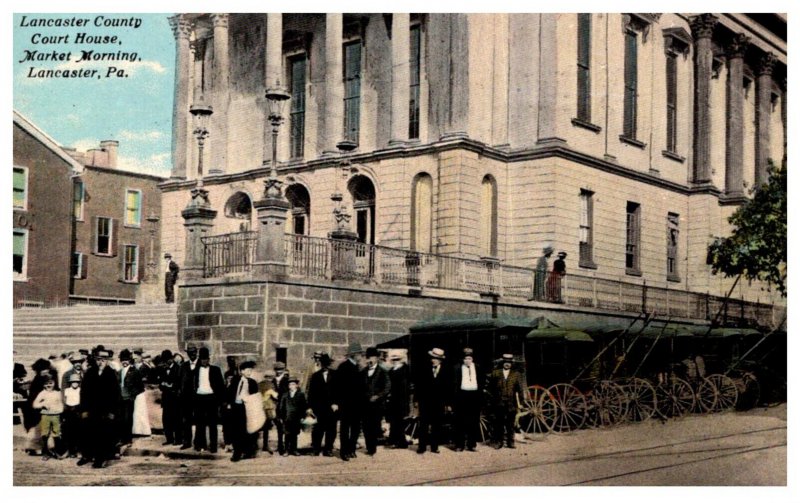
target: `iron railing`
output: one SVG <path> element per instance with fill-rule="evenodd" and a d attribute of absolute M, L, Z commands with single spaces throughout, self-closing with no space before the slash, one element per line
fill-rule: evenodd
<path fill-rule="evenodd" d="M 725 302 L 724 297 L 672 288 L 625 281 L 577 274 L 560 275 L 550 272 L 538 272 L 533 269 L 506 265 L 492 259 L 480 260 L 418 252 L 356 242 L 287 234 L 284 243 L 288 274 L 294 277 L 327 280 L 342 280 L 373 284 L 462 291 L 509 298 L 522 299 L 623 312 L 652 313 L 661 317 L 700 319 L 738 320 L 750 324 L 775 325 L 778 314 L 775 306 L 732 298 Z M 256 232 L 244 232 L 203 238 L 205 257 L 205 277 L 249 273 L 255 254 Z"/>

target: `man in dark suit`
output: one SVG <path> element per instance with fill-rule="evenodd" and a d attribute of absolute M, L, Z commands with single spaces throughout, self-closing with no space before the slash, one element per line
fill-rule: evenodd
<path fill-rule="evenodd" d="M 165 438 L 164 446 L 172 444 L 177 445 L 181 444 L 183 440 L 183 430 L 181 426 L 181 415 L 179 398 L 180 376 L 181 369 L 179 361 L 182 361 L 182 357 L 176 352 L 177 358 L 173 356 L 170 350 L 166 349 L 161 353 L 161 368 L 159 382 L 159 387 L 161 391 L 162 421 Z"/>
<path fill-rule="evenodd" d="M 462 362 L 454 367 L 454 446 L 456 451 L 464 451 L 465 444 L 468 451 L 475 451 L 479 432 L 482 391 L 484 378 L 479 367 L 475 365 L 473 358 L 473 349 L 464 347 Z"/>
<path fill-rule="evenodd" d="M 132 364 L 132 353 L 127 349 L 123 349 L 120 353 L 119 358 L 122 367 L 119 372 L 119 377 L 121 401 L 120 411 L 119 432 L 119 440 L 121 445 L 130 445 L 132 442 L 132 434 L 134 402 L 138 394 L 144 392 L 144 385 L 141 373 Z"/>
<path fill-rule="evenodd" d="M 227 389 L 227 397 L 226 401 L 230 417 L 232 443 L 233 447 L 232 462 L 237 462 L 241 459 L 255 458 L 256 448 L 257 433 L 250 434 L 247 430 L 247 419 L 244 402 L 246 396 L 258 393 L 258 383 L 251 377 L 255 362 L 247 361 L 239 365 L 239 372 L 233 375 L 231 382 Z"/>
<path fill-rule="evenodd" d="M 375 347 L 369 347 L 366 352 L 367 366 L 361 370 L 363 382 L 362 422 L 367 454 L 371 456 L 375 454 L 378 438 L 382 436 L 381 423 L 384 411 L 384 404 L 390 392 L 390 381 L 387 373 L 378 363 L 379 353 Z"/>
<path fill-rule="evenodd" d="M 172 256 L 170 253 L 166 253 L 164 257 L 167 261 L 167 268 L 165 274 L 165 299 L 166 303 L 174 303 L 174 287 L 177 281 L 180 269 L 177 263 L 172 260 Z"/>
<path fill-rule="evenodd" d="M 117 416 L 120 403 L 120 385 L 115 371 L 106 364 L 111 352 L 104 350 L 96 350 L 93 355 L 93 365 L 86 371 L 80 392 L 81 416 L 85 431 L 91 435 L 81 450 L 82 457 L 78 462 L 79 467 L 92 461 L 94 468 L 105 468 L 109 460 L 113 459 L 115 452 L 115 420 Z"/>
<path fill-rule="evenodd" d="M 320 369 L 311 375 L 309 382 L 307 399 L 310 409 L 316 417 L 317 421 L 312 430 L 312 448 L 315 456 L 321 454 L 327 457 L 332 456 L 333 446 L 336 434 L 336 407 L 334 403 L 333 391 L 335 387 L 334 371 L 330 370 L 331 357 L 324 353 L 319 357 Z M 324 450 L 322 445 L 324 437 Z"/>
<path fill-rule="evenodd" d="M 349 345 L 347 352 L 347 359 L 339 365 L 336 371 L 336 385 L 334 389 L 334 402 L 338 409 L 340 420 L 340 458 L 345 461 L 356 457 L 355 448 L 360 431 L 361 407 L 361 397 L 363 393 L 363 380 L 359 373 L 359 364 L 363 357 L 363 351 L 359 342 L 354 342 Z"/>
<path fill-rule="evenodd" d="M 419 411 L 420 431 L 417 453 L 423 454 L 429 444 L 432 453 L 439 453 L 438 445 L 445 413 L 451 411 L 452 378 L 446 367 L 442 364 L 445 358 L 445 352 L 439 348 L 434 348 L 428 353 L 431 358 L 431 367 L 421 370 L 418 375 L 418 380 L 415 387 Z"/>
<path fill-rule="evenodd" d="M 514 441 L 514 428 L 515 418 L 518 407 L 518 402 L 524 399 L 524 389 L 521 374 L 512 368 L 513 354 L 503 354 L 502 368 L 494 370 L 491 375 L 489 385 L 489 390 L 492 400 L 494 415 L 494 433 L 495 449 L 502 449 L 504 436 L 508 448 L 515 448 Z"/>
<path fill-rule="evenodd" d="M 387 405 L 387 420 L 390 426 L 389 445 L 395 448 L 404 449 L 408 447 L 408 443 L 405 436 L 405 420 L 408 416 L 410 412 L 410 397 L 413 386 L 412 385 L 408 366 L 403 361 L 403 357 L 399 355 L 391 355 L 390 360 L 392 366 L 388 372 L 390 383 L 390 392 Z"/>
<path fill-rule="evenodd" d="M 198 353 L 196 346 L 190 345 L 186 350 L 189 359 L 180 366 L 179 383 L 180 425 L 182 432 L 182 443 L 181 450 L 191 448 L 192 444 L 192 427 L 194 423 L 195 396 L 194 387 L 194 371 L 198 362 Z"/>
<path fill-rule="evenodd" d="M 272 368 L 275 372 L 275 376 L 272 380 L 272 389 L 275 390 L 278 396 L 276 400 L 278 404 L 285 393 L 287 393 L 289 389 L 289 382 L 290 376 L 285 363 L 277 360 Z M 279 419 L 275 421 L 276 430 L 278 439 L 278 451 L 282 456 L 286 451 L 286 447 L 284 442 L 285 438 L 284 426 L 284 422 Z"/>
<path fill-rule="evenodd" d="M 201 451 L 207 448 L 212 453 L 217 452 L 218 438 L 219 407 L 224 396 L 225 385 L 221 369 L 217 366 L 210 365 L 210 357 L 208 348 L 202 347 L 199 352 L 198 364 L 194 370 L 194 395 L 195 410 L 194 414 L 196 425 L 194 444 L 195 450 Z M 206 429 L 208 428 L 210 444 L 206 442 Z"/>

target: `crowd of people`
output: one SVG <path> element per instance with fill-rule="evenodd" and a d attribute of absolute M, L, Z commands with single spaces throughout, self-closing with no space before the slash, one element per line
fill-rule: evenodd
<path fill-rule="evenodd" d="M 315 352 L 312 364 L 302 372 L 304 384 L 280 360 L 257 381 L 254 361 L 237 362 L 228 356 L 226 372 L 211 363 L 209 348 L 189 346 L 184 354 L 165 350 L 154 358 L 140 350 L 123 349 L 116 360 L 105 346 L 35 361 L 31 368 L 35 374 L 30 381 L 23 366 L 15 363 L 14 392 L 26 399 L 22 422 L 28 434 L 27 452 L 48 459 L 79 458 L 76 464 L 104 468 L 135 442 L 135 436 L 151 436 L 148 406 L 144 389 L 159 387 L 164 446 L 216 453 L 221 448 L 231 453 L 231 462 L 257 457 L 259 437 L 262 451 L 273 455 L 270 433 L 276 431 L 278 455 L 299 456 L 298 436 L 304 428 L 311 429 L 311 454 L 334 457 L 334 441 L 339 432 L 339 457 L 346 462 L 356 457 L 359 436 L 363 434 L 366 455 L 374 456 L 380 443 L 391 449 L 406 449 L 411 445 L 404 429 L 415 408 L 419 426 L 417 453 L 438 453 L 445 421 L 453 425 L 450 437 L 455 451 L 476 451 L 480 434 L 480 417 L 485 395 L 490 400 L 494 448 L 514 448 L 514 425 L 518 404 L 524 397 L 523 376 L 513 368 L 513 354 L 503 354 L 501 366 L 485 374 L 474 360 L 473 349 L 464 348 L 456 364 L 449 364 L 444 350 L 432 347 L 425 362 L 412 373 L 403 354 L 391 354 L 385 362 L 375 347 L 364 349 L 354 342 L 337 366 L 327 353 Z M 221 443 L 217 434 L 222 425 Z"/>

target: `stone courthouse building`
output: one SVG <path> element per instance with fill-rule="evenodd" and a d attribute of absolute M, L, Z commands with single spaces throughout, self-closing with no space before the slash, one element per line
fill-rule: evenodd
<path fill-rule="evenodd" d="M 404 334 L 414 322 L 448 314 L 578 317 L 634 316 L 643 311 L 689 323 L 708 323 L 733 282 L 711 274 L 705 254 L 712 237 L 728 233 L 727 218 L 767 176 L 768 161 L 781 162 L 786 150 L 786 16 L 767 14 L 182 14 L 171 18 L 177 48 L 171 179 L 163 184 L 161 246 L 184 267 L 179 298 L 181 341 L 209 345 L 219 354 L 255 355 L 263 360 L 286 359 L 297 365 L 318 348 L 337 353 L 353 339 L 369 345 Z M 264 89 L 283 86 L 291 97 L 277 135 L 277 172 L 288 207 L 284 217 L 258 219 L 273 144 Z M 546 245 L 567 253 L 567 275 L 560 284 L 561 304 L 533 296 L 533 269 Z M 737 316 L 774 322 L 777 296 L 762 285 L 741 283 L 734 290 Z M 287 267 L 260 274 L 253 266 L 269 222 L 284 226 L 284 243 L 270 248 Z M 198 104 L 212 107 L 202 150 L 195 136 Z M 336 229 L 354 232 L 356 245 L 342 253 L 328 238 Z"/>

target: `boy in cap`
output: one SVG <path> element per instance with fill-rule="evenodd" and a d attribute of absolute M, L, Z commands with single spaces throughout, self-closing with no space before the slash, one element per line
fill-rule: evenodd
<path fill-rule="evenodd" d="M 390 392 L 390 382 L 387 372 L 378 364 L 379 352 L 375 347 L 369 347 L 366 352 L 367 366 L 361 370 L 363 382 L 362 423 L 364 434 L 367 454 L 371 456 L 375 454 L 378 438 L 382 435 L 381 422 L 384 410 L 384 403 Z"/>
<path fill-rule="evenodd" d="M 451 402 L 452 380 L 443 363 L 446 354 L 439 348 L 434 348 L 428 353 L 431 361 L 431 367 L 420 372 L 418 381 L 415 387 L 417 391 L 417 400 L 419 407 L 420 432 L 417 453 L 423 454 L 429 444 L 431 453 L 439 453 L 438 445 L 445 413 L 451 410 Z"/>
<path fill-rule="evenodd" d="M 239 374 L 234 376 L 227 390 L 227 401 L 231 418 L 233 451 L 231 462 L 237 462 L 242 459 L 254 458 L 256 454 L 257 433 L 251 434 L 247 432 L 247 418 L 244 401 L 247 396 L 258 393 L 258 385 L 255 380 L 251 378 L 255 362 L 251 361 L 245 361 L 239 365 Z"/>
<path fill-rule="evenodd" d="M 73 367 L 65 372 L 63 377 L 61 386 L 62 390 L 68 389 L 69 378 L 73 375 L 77 375 L 80 383 L 84 372 L 84 364 L 86 357 L 81 353 L 73 353 L 70 357 L 70 362 L 72 363 Z"/>
<path fill-rule="evenodd" d="M 64 409 L 62 416 L 62 434 L 66 450 L 69 452 L 69 457 L 76 457 L 79 450 L 80 440 L 80 396 L 81 376 L 77 373 L 71 373 L 67 378 L 67 384 L 63 391 Z"/>
<path fill-rule="evenodd" d="M 299 390 L 299 379 L 291 376 L 288 380 L 288 391 L 280 397 L 277 413 L 278 417 L 283 424 L 284 436 L 285 434 L 284 443 L 286 450 L 281 454 L 284 456 L 292 455 L 299 456 L 300 454 L 297 449 L 297 437 L 301 428 L 301 421 L 305 415 L 307 408 L 307 404 L 304 393 Z"/>
<path fill-rule="evenodd" d="M 277 394 L 277 399 L 278 405 L 284 395 L 288 392 L 289 386 L 289 373 L 286 368 L 286 363 L 277 360 L 273 366 L 275 376 L 272 380 L 272 388 Z M 284 423 L 278 415 L 275 421 L 275 423 L 278 439 L 278 451 L 282 456 L 286 451 L 286 447 L 284 443 Z"/>
<path fill-rule="evenodd" d="M 41 410 L 40 428 L 42 443 L 42 455 L 45 460 L 53 456 L 58 457 L 64 453 L 61 435 L 61 427 L 60 416 L 63 411 L 63 403 L 61 393 L 55 389 L 55 377 L 48 377 L 44 384 L 44 389 L 38 394 L 33 403 L 33 408 Z M 55 452 L 50 452 L 48 445 L 48 437 L 52 434 L 54 441 L 54 448 Z"/>
<path fill-rule="evenodd" d="M 340 458 L 345 461 L 356 457 L 355 448 L 360 431 L 361 409 L 361 399 L 363 388 L 363 380 L 359 373 L 359 364 L 363 356 L 363 351 L 359 342 L 352 342 L 348 347 L 346 355 L 347 359 L 339 365 L 336 371 L 336 385 L 334 389 L 334 404 L 339 413 L 340 423 Z"/>
<path fill-rule="evenodd" d="M 502 367 L 493 371 L 490 377 L 489 391 L 492 398 L 494 413 L 494 422 L 493 429 L 495 446 L 496 450 L 502 448 L 504 437 L 508 448 L 515 448 L 514 441 L 514 424 L 519 401 L 524 400 L 524 390 L 521 374 L 512 368 L 513 360 L 513 354 L 502 354 Z"/>

